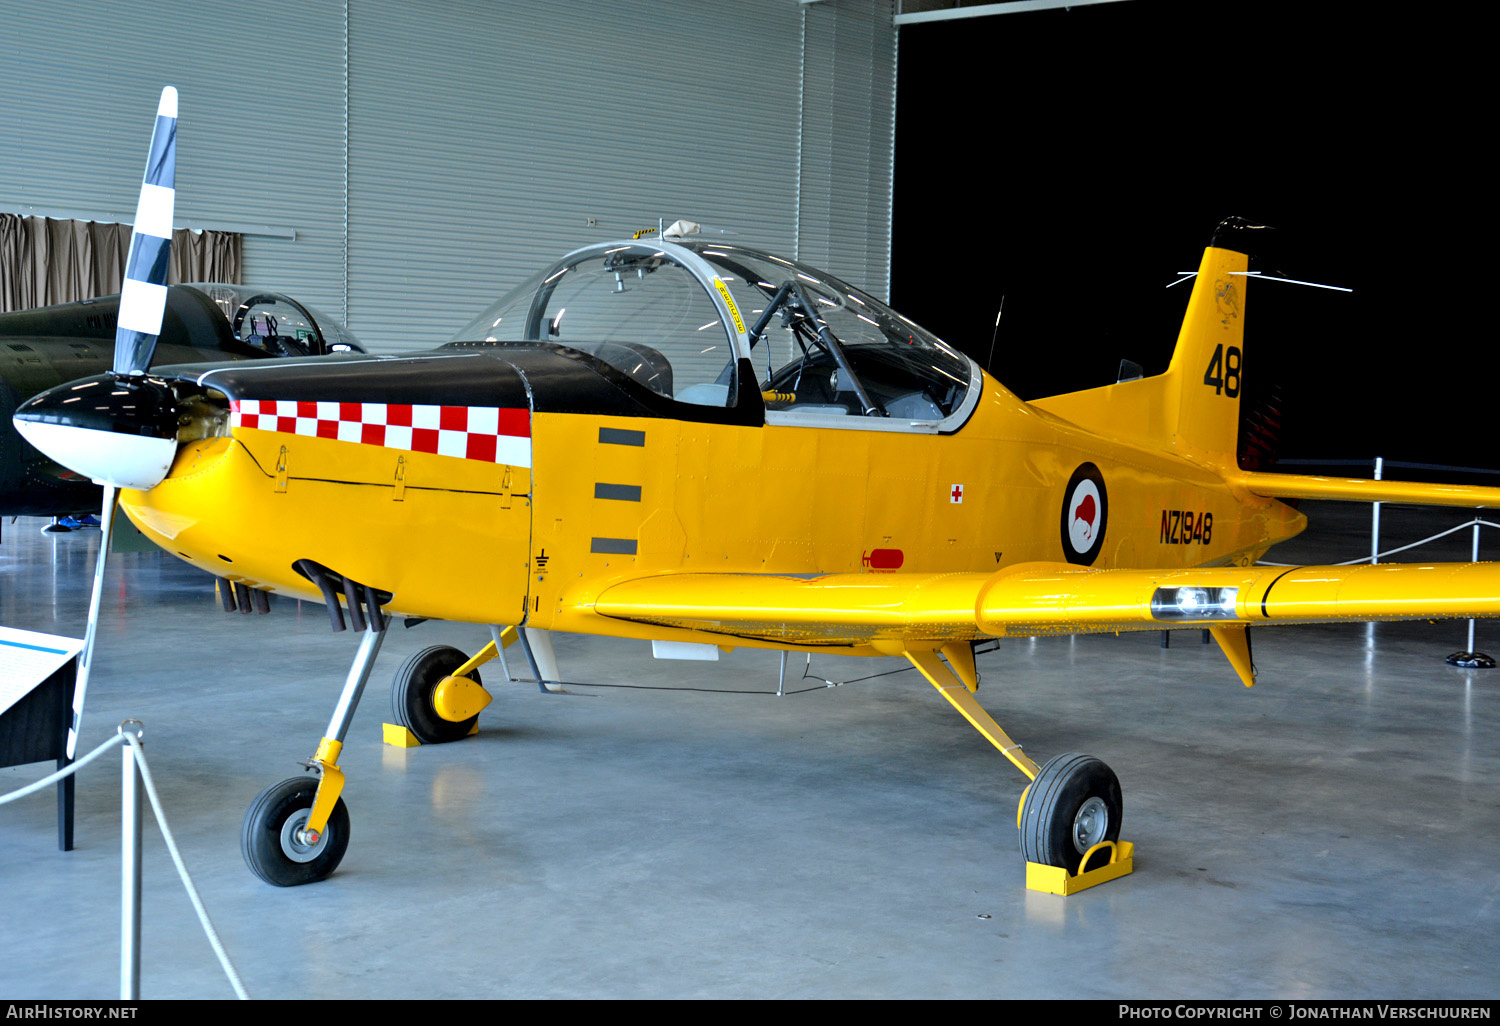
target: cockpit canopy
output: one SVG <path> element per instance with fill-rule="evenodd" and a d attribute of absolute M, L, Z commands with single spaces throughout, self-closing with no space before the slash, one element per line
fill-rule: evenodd
<path fill-rule="evenodd" d="M 338 352 L 366 353 L 364 347 L 349 329 L 333 318 L 286 295 L 241 285 L 217 283 L 185 283 L 209 297 L 224 315 L 237 341 L 274 356 L 322 355 Z"/>
<path fill-rule="evenodd" d="M 939 426 L 966 415 L 977 395 L 978 371 L 972 361 L 872 297 L 810 266 L 747 248 L 688 239 L 682 242 L 614 243 L 580 249 L 522 284 L 454 335 L 452 342 L 551 342 L 593 355 L 661 394 L 689 404 L 724 406 L 732 402 L 741 359 L 750 359 L 771 420 L 776 413 L 869 419 L 858 426 L 877 427 L 876 420 Z"/>

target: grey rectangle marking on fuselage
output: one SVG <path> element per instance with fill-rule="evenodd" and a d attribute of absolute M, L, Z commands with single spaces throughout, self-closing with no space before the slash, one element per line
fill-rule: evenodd
<path fill-rule="evenodd" d="M 642 487 L 638 485 L 595 483 L 595 498 L 635 502 L 641 502 Z"/>
<path fill-rule="evenodd" d="M 622 554 L 635 555 L 637 551 L 637 543 L 635 539 L 597 538 L 591 540 L 591 553 L 602 554 Z"/>
<path fill-rule="evenodd" d="M 599 427 L 599 443 L 633 446 L 644 446 L 645 438 L 644 431 L 637 430 Z"/>

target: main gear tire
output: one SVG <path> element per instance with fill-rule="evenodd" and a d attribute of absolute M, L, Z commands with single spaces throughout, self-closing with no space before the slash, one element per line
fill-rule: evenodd
<path fill-rule="evenodd" d="M 422 744 L 434 744 L 456 741 L 470 734 L 477 723 L 477 715 L 458 722 L 443 719 L 435 709 L 434 698 L 437 685 L 470 658 L 459 649 L 449 646 L 431 646 L 414 654 L 404 662 L 395 674 L 392 692 L 392 712 L 397 724 L 407 727 Z M 477 684 L 482 683 L 477 668 L 466 675 Z"/>
<path fill-rule="evenodd" d="M 1114 772 L 1097 758 L 1076 753 L 1066 753 L 1046 762 L 1027 790 L 1020 813 L 1020 841 L 1022 854 L 1028 862 L 1063 868 L 1071 875 L 1077 874 L 1084 855 L 1093 846 L 1104 841 L 1118 842 L 1123 808 L 1121 788 Z M 1088 868 L 1097 868 L 1098 859 Z"/>

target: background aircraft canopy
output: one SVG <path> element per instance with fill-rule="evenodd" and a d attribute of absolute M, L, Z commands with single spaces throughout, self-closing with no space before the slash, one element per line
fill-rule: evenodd
<path fill-rule="evenodd" d="M 732 392 L 738 357 L 749 357 L 765 392 L 769 408 L 840 415 L 887 416 L 910 420 L 941 421 L 959 408 L 976 377 L 970 360 L 874 298 L 814 268 L 752 249 L 693 240 L 682 242 L 614 243 L 580 249 L 527 280 L 453 335 L 452 342 L 497 341 L 552 342 L 592 354 L 662 394 L 690 404 L 725 405 Z"/>
<path fill-rule="evenodd" d="M 323 355 L 334 352 L 366 352 L 365 348 L 351 331 L 334 318 L 283 294 L 261 290 L 250 286 L 215 283 L 185 283 L 209 297 L 225 316 L 236 339 L 258 350 L 277 356 Z"/>

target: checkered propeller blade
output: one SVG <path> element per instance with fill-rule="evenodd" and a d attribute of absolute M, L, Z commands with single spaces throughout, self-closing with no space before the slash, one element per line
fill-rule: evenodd
<path fill-rule="evenodd" d="M 113 371 L 118 374 L 141 374 L 148 368 L 159 336 L 165 306 L 175 199 L 175 160 L 178 98 L 176 88 L 168 86 L 162 91 L 136 213 L 120 299 Z"/>
<path fill-rule="evenodd" d="M 149 489 L 165 478 L 177 448 L 176 398 L 167 384 L 146 375 L 161 330 L 167 292 L 167 277 L 174 204 L 177 90 L 168 86 L 162 90 L 134 226 L 119 305 L 113 371 L 41 393 L 20 406 L 12 419 L 18 430 L 32 445 L 69 469 L 118 488 Z"/>
<path fill-rule="evenodd" d="M 175 170 L 177 90 L 169 86 L 162 90 L 133 230 L 120 300 L 113 371 L 119 375 L 141 375 L 148 368 L 160 333 L 166 298 L 166 288 L 175 196 Z M 62 432 L 64 445 L 75 442 L 75 434 L 85 446 L 108 451 L 108 471 L 98 475 L 104 484 L 100 537 L 83 650 L 80 655 L 67 743 L 67 758 L 75 756 L 86 694 L 92 668 L 108 552 L 118 504 L 118 484 L 150 487 L 166 470 L 157 468 L 175 447 L 175 440 L 92 430 L 73 430 L 63 425 L 45 424 L 38 426 Z M 135 465 L 141 462 L 129 444 L 117 450 L 97 442 L 124 442 L 153 447 L 147 462 L 154 465 L 143 472 Z M 139 393 L 147 382 L 140 378 L 121 387 Z M 134 469 L 119 474 L 122 464 Z M 118 388 L 110 390 L 112 395 L 124 394 Z"/>

